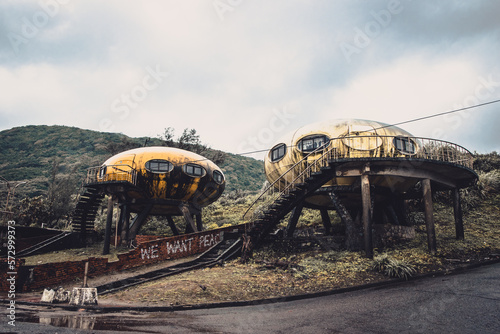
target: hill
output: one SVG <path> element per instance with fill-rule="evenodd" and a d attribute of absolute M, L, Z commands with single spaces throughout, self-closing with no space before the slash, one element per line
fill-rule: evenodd
<path fill-rule="evenodd" d="M 99 165 L 111 156 L 121 151 L 136 147 L 166 145 L 165 141 L 158 138 L 133 138 L 117 133 L 107 133 L 64 126 L 22 126 L 0 132 L 0 176 L 10 181 L 23 181 L 28 182 L 16 189 L 16 198 L 31 197 L 45 194 L 56 175 L 74 180 L 74 193 L 78 192 L 78 188 L 86 174 L 86 168 Z M 209 149 L 200 153 L 212 160 L 212 156 L 224 156 L 224 161 L 219 165 L 227 177 L 226 192 L 236 190 L 255 191 L 260 189 L 265 179 L 262 161 Z M 5 202 L 5 196 L 1 196 L 0 201 Z"/>

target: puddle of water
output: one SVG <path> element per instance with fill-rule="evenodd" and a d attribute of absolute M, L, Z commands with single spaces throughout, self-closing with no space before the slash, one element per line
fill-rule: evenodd
<path fill-rule="evenodd" d="M 24 314 L 15 319 L 21 322 L 38 323 L 52 326 L 72 329 L 93 330 L 106 330 L 124 332 L 138 332 L 134 327 L 143 326 L 148 326 L 147 322 L 138 320 L 114 317 L 100 317 L 89 315 L 71 315 L 49 316 L 43 316 L 32 314 Z M 145 331 L 141 328 L 141 332 L 146 333 L 158 333 L 154 331 Z"/>

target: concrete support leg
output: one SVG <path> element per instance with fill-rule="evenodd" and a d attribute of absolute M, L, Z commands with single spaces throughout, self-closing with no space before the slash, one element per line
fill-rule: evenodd
<path fill-rule="evenodd" d="M 362 208 L 362 215 L 364 238 L 364 245 L 365 253 L 367 258 L 373 258 L 373 248 L 372 227 L 371 200 L 370 187 L 369 176 L 365 174 L 361 176 L 361 186 Z"/>
<path fill-rule="evenodd" d="M 118 244 L 118 237 L 120 237 L 120 242 L 121 240 L 121 232 L 123 228 L 123 224 L 125 212 L 124 208 L 125 204 L 121 204 L 123 205 L 119 205 L 119 208 L 120 212 L 118 220 L 115 226 L 116 226 L 115 235 L 115 248 Z"/>
<path fill-rule="evenodd" d="M 124 204 L 122 207 L 122 224 L 120 233 L 121 243 L 122 245 L 126 245 L 128 243 L 129 235 L 130 214 L 129 204 Z"/>
<path fill-rule="evenodd" d="M 176 235 L 180 235 L 180 233 L 177 228 L 172 217 L 173 216 L 167 216 L 166 218 L 170 228 L 171 228 L 173 234 Z"/>
<path fill-rule="evenodd" d="M 433 211 L 432 192 L 431 187 L 431 183 L 430 179 L 423 179 L 422 182 L 422 186 L 423 196 L 425 211 L 425 217 L 427 234 L 428 248 L 430 253 L 434 255 L 437 250 L 435 228 L 434 224 Z"/>
<path fill-rule="evenodd" d="M 452 190 L 453 194 L 454 217 L 455 218 L 456 238 L 458 240 L 464 240 L 464 234 L 463 217 L 463 213 L 461 205 L 461 201 L 460 192 L 458 188 L 454 188 L 456 189 Z"/>
<path fill-rule="evenodd" d="M 114 200 L 112 197 L 109 197 L 108 200 L 107 212 L 107 216 L 105 230 L 104 242 L 103 253 L 101 254 L 105 255 L 109 254 L 110 246 L 111 229 L 112 225 L 113 218 Z"/>
<path fill-rule="evenodd" d="M 194 221 L 191 213 L 188 206 L 186 205 L 180 205 L 179 208 L 181 211 L 186 221 L 186 232 L 188 231 L 188 227 L 190 227 L 191 228 L 193 232 L 199 232 L 196 225 Z"/>
<path fill-rule="evenodd" d="M 399 220 L 398 216 L 392 204 L 389 204 L 386 209 L 387 210 L 387 214 L 389 219 L 393 225 L 402 225 Z"/>
<path fill-rule="evenodd" d="M 202 215 L 201 212 L 195 215 L 196 221 L 197 230 L 199 231 L 203 231 Z"/>
<path fill-rule="evenodd" d="M 347 249 L 352 251 L 361 249 L 360 235 L 361 231 L 359 227 L 359 220 L 353 220 L 351 213 L 349 211 L 342 203 L 334 192 L 330 192 L 329 195 L 337 213 L 339 216 L 342 222 L 346 227 L 346 245 Z"/>
<path fill-rule="evenodd" d="M 302 212 L 303 208 L 303 202 L 301 202 L 293 209 L 290 217 L 288 223 L 286 230 L 286 237 L 290 237 L 289 238 L 293 237 L 294 232 L 300 216 Z"/>
<path fill-rule="evenodd" d="M 325 235 L 332 235 L 332 226 L 330 217 L 327 209 L 320 209 L 322 220 L 325 230 Z"/>
<path fill-rule="evenodd" d="M 134 219 L 129 229 L 129 240 L 132 241 L 134 240 L 139 230 L 142 226 L 143 224 L 146 220 L 150 213 L 153 206 L 151 203 L 150 205 L 146 206 Z"/>

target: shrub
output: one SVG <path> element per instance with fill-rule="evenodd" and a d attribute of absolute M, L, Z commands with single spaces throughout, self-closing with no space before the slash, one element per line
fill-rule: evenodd
<path fill-rule="evenodd" d="M 500 191 L 500 170 L 495 170 L 485 173 L 479 173 L 479 179 L 476 186 L 482 198 L 484 198 L 490 194 L 499 193 Z"/>
<path fill-rule="evenodd" d="M 486 154 L 475 154 L 474 169 L 477 171 L 484 172 L 488 172 L 492 171 L 496 169 L 500 169 L 500 156 L 497 152 L 493 151 L 493 152 Z"/>
<path fill-rule="evenodd" d="M 414 266 L 404 260 L 399 260 L 390 258 L 386 255 L 382 255 L 375 258 L 374 261 L 373 270 L 380 272 L 387 276 L 397 278 L 405 278 L 406 280 L 413 275 L 416 271 Z"/>

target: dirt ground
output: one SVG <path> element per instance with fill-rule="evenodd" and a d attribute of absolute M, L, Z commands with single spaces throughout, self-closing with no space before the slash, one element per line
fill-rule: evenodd
<path fill-rule="evenodd" d="M 272 298 L 316 292 L 366 284 L 392 279 L 375 268 L 380 255 L 394 260 L 401 267 L 408 266 L 412 270 L 410 275 L 418 275 L 440 271 L 444 272 L 471 265 L 500 258 L 500 209 L 498 205 L 499 196 L 485 203 L 478 209 L 467 214 L 465 222 L 465 240 L 456 240 L 452 209 L 445 207 L 440 207 L 435 216 L 438 253 L 434 255 L 428 253 L 425 225 L 415 225 L 415 238 L 405 242 L 387 245 L 382 249 L 375 249 L 375 259 L 367 259 L 362 252 L 351 252 L 335 250 L 328 251 L 313 243 L 300 249 L 292 249 L 288 247 L 279 247 L 274 244 L 257 250 L 248 263 L 242 264 L 238 259 L 227 262 L 220 266 L 196 270 L 168 277 L 126 289 L 115 293 L 99 296 L 99 305 L 155 306 L 187 305 Z M 89 279 L 88 285 L 92 287 L 172 265 L 192 259 L 186 258 L 127 271 L 114 273 Z M 92 250 L 71 250 L 70 253 L 59 252 L 57 256 L 46 254 L 30 260 L 36 262 L 62 257 L 67 259 L 76 256 L 88 256 Z M 37 291 L 24 294 L 18 294 L 19 300 L 39 301 L 43 292 Z M 81 278 L 62 285 L 66 289 L 81 285 Z M 115 253 L 124 251 L 116 248 Z"/>

